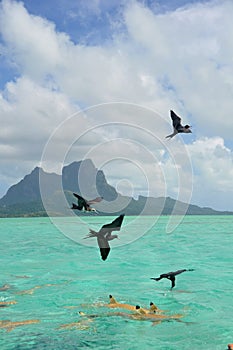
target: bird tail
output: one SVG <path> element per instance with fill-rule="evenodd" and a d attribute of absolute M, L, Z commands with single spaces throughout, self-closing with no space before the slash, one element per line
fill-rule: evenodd
<path fill-rule="evenodd" d="M 194 271 L 196 269 L 187 269 L 187 271 Z"/>
<path fill-rule="evenodd" d="M 176 135 L 176 133 L 174 133 L 169 135 L 168 135 L 164 138 L 170 138 L 170 139 Z"/>
<path fill-rule="evenodd" d="M 161 279 L 159 278 L 149 278 L 157 281 L 158 281 Z"/>
<path fill-rule="evenodd" d="M 89 229 L 89 233 L 90 232 L 85 238 L 84 236 L 84 239 L 89 238 L 96 237 L 98 233 L 98 232 L 95 231 L 91 229 Z"/>

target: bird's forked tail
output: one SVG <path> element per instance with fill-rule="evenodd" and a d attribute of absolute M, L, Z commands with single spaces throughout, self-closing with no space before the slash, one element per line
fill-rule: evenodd
<path fill-rule="evenodd" d="M 89 229 L 89 234 L 85 237 L 84 238 L 84 239 L 88 238 L 97 237 L 98 232 L 95 231 L 91 229 Z"/>

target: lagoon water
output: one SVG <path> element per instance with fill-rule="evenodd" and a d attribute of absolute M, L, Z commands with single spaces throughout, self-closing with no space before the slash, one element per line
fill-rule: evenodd
<path fill-rule="evenodd" d="M 227 344 L 233 342 L 233 216 L 186 216 L 172 234 L 166 234 L 167 216 L 161 216 L 155 224 L 154 218 L 145 216 L 134 226 L 132 217 L 125 217 L 119 237 L 126 235 L 133 235 L 144 228 L 146 222 L 151 221 L 152 227 L 141 237 L 129 244 L 113 248 L 106 261 L 101 261 L 98 249 L 80 244 L 68 238 L 51 222 L 50 218 L 27 218 L 1 219 L 1 243 L 0 247 L 1 267 L 0 287 L 9 283 L 10 289 L 0 292 L 0 301 L 14 301 L 18 303 L 0 309 L 0 320 L 20 321 L 24 320 L 37 319 L 38 323 L 19 326 L 11 330 L 3 329 L 0 321 L 0 350 L 55 349 L 115 349 L 124 350 L 155 349 L 184 350 L 188 349 L 207 350 L 227 350 Z M 107 302 L 110 293 L 120 302 L 147 307 L 151 301 L 169 314 L 182 313 L 181 322 L 174 320 L 154 324 L 150 321 L 141 321 L 108 314 L 114 311 L 100 305 Z M 82 217 L 83 224 L 74 224 L 80 238 L 88 232 L 88 226 L 98 230 L 102 224 L 112 221 L 113 217 Z M 166 272 L 183 268 L 195 268 L 194 272 L 185 272 L 177 277 L 175 288 L 170 292 L 170 282 L 166 278 L 158 282 L 149 279 Z M 59 218 L 66 228 L 75 223 L 73 218 Z M 100 316 L 90 320 L 79 315 L 78 311 Z M 75 328 L 61 328 L 62 325 L 80 321 Z M 131 221 L 131 226 L 126 224 Z"/>

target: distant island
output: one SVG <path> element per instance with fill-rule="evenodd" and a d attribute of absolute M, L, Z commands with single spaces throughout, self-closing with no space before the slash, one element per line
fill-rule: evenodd
<path fill-rule="evenodd" d="M 203 208 L 196 205 L 184 203 L 173 199 L 169 197 L 159 197 L 157 198 L 140 196 L 136 199 L 119 194 L 113 186 L 109 185 L 102 170 L 96 169 L 93 163 L 90 159 L 75 162 L 63 167 L 61 176 L 55 173 L 47 173 L 42 168 L 36 167 L 31 173 L 27 175 L 18 183 L 10 187 L 5 195 L 0 200 L 0 217 L 32 217 L 55 216 L 69 216 L 72 211 L 69 207 L 74 200 L 73 192 L 80 193 L 80 186 L 78 180 L 80 169 L 82 169 L 82 175 L 85 181 L 82 185 L 89 199 L 99 196 L 103 197 L 104 201 L 111 210 L 105 211 L 103 206 L 100 205 L 99 215 L 117 215 L 123 212 L 127 215 L 169 215 L 173 214 L 178 215 L 186 212 L 186 215 L 233 215 L 233 212 L 225 211 L 219 211 L 206 207 Z M 40 188 L 40 184 L 41 178 L 45 185 L 47 193 L 46 206 L 44 198 L 42 199 Z M 68 205 L 65 207 L 62 201 L 64 194 Z M 89 215 L 87 213 L 76 211 L 76 215 Z M 176 210 L 174 212 L 174 205 Z M 61 188 L 62 183 L 62 192 Z"/>

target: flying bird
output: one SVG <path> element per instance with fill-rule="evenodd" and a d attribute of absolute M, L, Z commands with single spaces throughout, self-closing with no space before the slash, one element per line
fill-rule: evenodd
<path fill-rule="evenodd" d="M 110 250 L 110 248 L 109 241 L 119 237 L 117 236 L 119 235 L 111 235 L 112 231 L 120 231 L 121 227 L 125 214 L 122 214 L 109 224 L 106 224 L 101 227 L 101 229 L 97 232 L 91 229 L 89 229 L 90 232 L 84 239 L 88 238 L 97 237 L 97 242 L 99 247 L 102 260 L 106 260 L 109 254 Z"/>
<path fill-rule="evenodd" d="M 167 138 L 171 138 L 175 136 L 176 134 L 181 133 L 192 133 L 191 129 L 190 131 L 191 126 L 187 125 L 183 126 L 182 124 L 181 126 L 181 118 L 177 115 L 176 115 L 174 111 L 170 110 L 170 114 L 173 124 L 173 129 L 174 129 L 173 133 L 165 137 Z"/>
<path fill-rule="evenodd" d="M 104 197 L 98 197 L 92 200 L 89 200 L 89 201 L 85 199 L 81 196 L 75 193 L 72 194 L 78 199 L 78 205 L 77 205 L 74 203 L 72 203 L 72 205 L 71 209 L 83 210 L 88 212 L 93 211 L 97 212 L 96 211 L 96 209 L 91 207 L 90 205 L 94 203 L 96 203 L 100 202 L 103 198 Z"/>
<path fill-rule="evenodd" d="M 174 286 L 175 288 L 175 276 L 182 273 L 186 271 L 194 271 L 194 269 L 181 269 L 183 270 L 178 270 L 174 272 L 170 272 L 162 274 L 157 278 L 150 278 L 157 281 L 158 281 L 164 278 L 166 278 L 170 280 L 172 284 L 171 286 L 171 290 Z"/>

